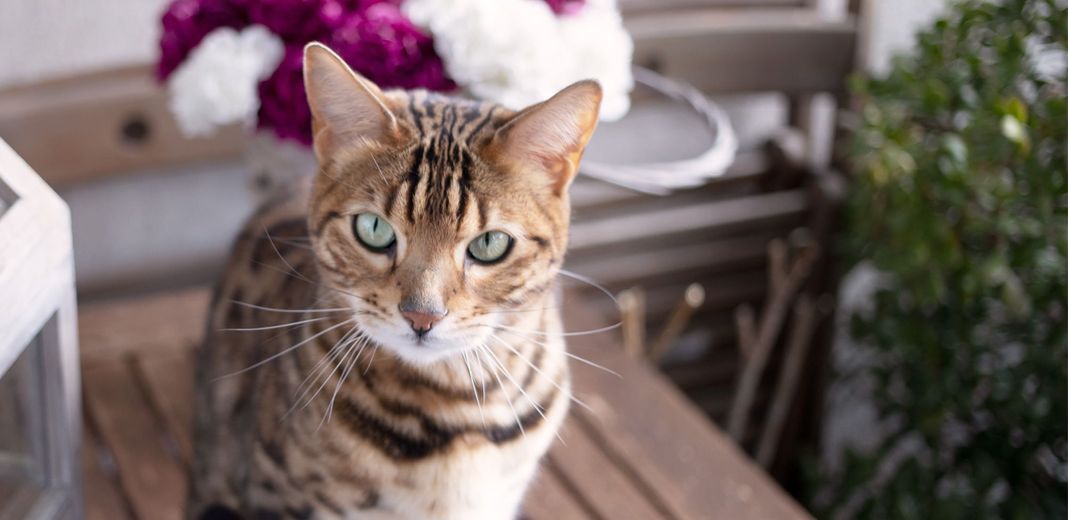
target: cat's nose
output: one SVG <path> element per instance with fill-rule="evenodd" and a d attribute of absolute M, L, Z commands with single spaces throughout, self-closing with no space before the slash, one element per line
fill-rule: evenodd
<path fill-rule="evenodd" d="M 433 309 L 413 307 L 407 307 L 403 305 L 399 307 L 401 314 L 409 323 L 413 330 L 420 338 L 430 331 L 432 327 L 446 316 L 447 311 Z"/>

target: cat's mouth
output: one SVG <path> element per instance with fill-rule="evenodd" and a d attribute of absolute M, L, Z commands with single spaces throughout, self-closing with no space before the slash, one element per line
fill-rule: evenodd
<path fill-rule="evenodd" d="M 408 335 L 413 344 L 418 347 L 427 348 L 432 348 L 435 343 L 438 343 L 438 337 L 432 336 L 432 332 L 419 333 L 413 332 Z"/>
<path fill-rule="evenodd" d="M 385 322 L 387 323 L 368 324 L 362 328 L 373 341 L 405 361 L 419 365 L 425 365 L 460 355 L 478 343 L 478 339 L 463 332 L 455 331 L 448 323 L 440 323 L 428 331 L 420 333 L 413 330 L 405 324 Z"/>

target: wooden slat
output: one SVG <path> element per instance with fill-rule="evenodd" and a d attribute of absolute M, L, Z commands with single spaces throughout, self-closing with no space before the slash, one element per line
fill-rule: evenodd
<path fill-rule="evenodd" d="M 575 212 L 579 214 L 609 206 L 651 198 L 651 196 L 596 179 L 579 175 L 569 189 L 570 201 Z M 701 188 L 690 190 L 704 192 L 723 191 L 730 186 L 755 181 L 768 170 L 768 162 L 764 153 L 753 150 L 739 151 L 734 161 L 723 175 L 711 179 Z"/>
<path fill-rule="evenodd" d="M 683 79 L 708 92 L 750 91 L 811 92 L 834 92 L 842 90 L 853 65 L 856 32 L 854 19 L 826 20 L 816 11 L 805 9 L 754 10 L 727 10 L 674 11 L 631 17 L 624 22 L 635 41 L 634 63 L 650 66 L 669 76 Z"/>
<path fill-rule="evenodd" d="M 237 156 L 243 149 L 245 130 L 229 126 L 210 138 L 188 139 L 182 136 L 167 107 L 166 91 L 155 81 L 148 65 L 106 71 L 0 91 L 0 135 L 18 152 L 53 186 L 61 186 L 138 169 Z"/>
<path fill-rule="evenodd" d="M 143 354 L 158 350 L 167 350 L 192 346 L 202 337 L 207 317 L 207 306 L 210 299 L 210 290 L 200 287 L 172 292 L 135 299 L 136 305 L 131 305 L 131 299 L 99 302 L 83 306 L 79 316 L 79 340 L 82 357 L 93 359 L 130 355 L 134 353 Z"/>
<path fill-rule="evenodd" d="M 765 281 L 758 272 L 741 272 L 725 276 L 707 277 L 701 276 L 689 277 L 673 282 L 654 281 L 645 287 L 647 319 L 654 323 L 665 316 L 683 295 L 686 288 L 690 283 L 697 282 L 706 285 L 706 299 L 694 321 L 699 324 L 703 318 L 713 312 L 730 310 L 743 303 L 759 301 L 765 294 Z M 583 305 L 606 316 L 618 316 L 619 312 L 615 303 L 592 288 L 582 295 L 589 300 Z"/>
<path fill-rule="evenodd" d="M 554 469 L 549 467 L 547 462 L 537 476 L 523 504 L 524 517 L 530 520 L 580 519 L 589 517 L 589 513 L 570 491 L 562 485 Z"/>
<path fill-rule="evenodd" d="M 653 520 L 667 517 L 645 495 L 639 484 L 633 481 L 599 448 L 582 427 L 571 417 L 559 432 L 562 442 L 555 443 L 548 457 L 570 485 L 590 503 L 600 518 L 610 519 L 619 518 L 637 518 Z"/>
<path fill-rule="evenodd" d="M 671 9 L 687 9 L 712 7 L 717 8 L 727 7 L 731 8 L 777 6 L 799 6 L 804 4 L 805 0 L 620 0 L 619 5 L 625 17 L 631 15 L 651 11 L 661 11 Z"/>
<path fill-rule="evenodd" d="M 769 518 L 811 518 L 802 508 L 786 495 L 723 433 L 709 426 L 706 417 L 650 366 L 627 358 L 618 347 L 618 337 L 608 334 L 569 338 L 569 348 L 578 355 L 596 360 L 600 364 L 619 373 L 621 378 L 581 363 L 572 363 L 576 394 L 585 400 L 591 395 L 599 396 L 606 405 L 594 407 L 597 417 L 608 431 L 626 432 L 649 454 L 648 461 L 656 466 L 659 473 L 670 476 L 678 488 L 686 510 L 701 513 L 696 518 L 762 519 Z M 567 330 L 586 330 L 605 322 L 580 308 L 566 314 Z"/>
<path fill-rule="evenodd" d="M 120 482 L 135 514 L 141 520 L 181 520 L 187 485 L 185 474 L 177 460 L 168 454 L 164 433 L 157 426 L 157 420 L 140 389 L 129 363 L 122 359 L 84 365 L 85 398 L 88 412 L 99 431 L 101 439 L 114 456 L 119 470 Z"/>
<path fill-rule="evenodd" d="M 89 432 L 89 428 L 83 428 L 82 443 L 82 479 L 83 487 L 82 494 L 85 499 L 84 512 L 86 520 L 127 520 L 131 518 L 123 497 L 118 488 L 117 476 L 113 471 L 106 471 L 101 463 L 102 447 L 98 439 Z"/>
<path fill-rule="evenodd" d="M 573 421 L 587 431 L 590 437 L 621 469 L 634 482 L 638 485 L 657 507 L 661 511 L 665 512 L 667 517 L 679 519 L 700 518 L 700 512 L 686 510 L 684 498 L 670 475 L 664 474 L 651 459 L 651 453 L 637 442 L 629 433 L 607 428 L 595 415 L 584 409 L 573 410 Z M 594 409 L 604 406 L 604 402 L 596 398 L 591 405 Z"/>
<path fill-rule="evenodd" d="M 193 384 L 193 359 L 190 351 L 177 348 L 175 352 L 138 356 L 136 367 L 148 392 L 148 397 L 155 408 L 162 415 L 167 431 L 177 445 L 180 454 L 187 465 L 193 456 L 191 433 L 192 429 L 194 393 Z"/>
<path fill-rule="evenodd" d="M 622 211 L 597 219 L 575 222 L 571 231 L 571 246 L 576 249 L 600 247 L 625 240 L 630 241 L 718 228 L 726 228 L 743 224 L 748 226 L 785 219 L 798 218 L 807 208 L 806 194 L 800 189 L 722 200 L 698 202 L 682 206 L 666 207 L 657 211 L 646 211 L 642 212 Z M 666 205 L 673 201 L 659 201 Z"/>
<path fill-rule="evenodd" d="M 624 284 L 647 282 L 650 274 L 664 275 L 693 272 L 708 272 L 714 270 L 725 270 L 735 266 L 756 264 L 762 265 L 765 258 L 767 240 L 758 236 L 702 243 L 677 245 L 651 249 L 630 255 L 585 255 L 567 262 L 567 268 L 578 273 L 590 273 L 602 284 L 618 286 Z"/>

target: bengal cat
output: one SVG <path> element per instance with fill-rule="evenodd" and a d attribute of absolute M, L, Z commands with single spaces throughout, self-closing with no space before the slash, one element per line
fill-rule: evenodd
<path fill-rule="evenodd" d="M 310 183 L 260 209 L 239 236 L 212 304 L 207 336 L 198 357 L 195 440 L 190 518 L 296 518 L 500 520 L 516 517 L 525 491 L 568 410 L 570 384 L 554 286 L 567 244 L 569 217 L 568 187 L 597 120 L 601 90 L 592 80 L 576 83 L 544 102 L 517 112 L 496 105 L 414 91 L 383 91 L 355 73 L 327 48 L 313 43 L 305 49 L 305 83 L 313 116 L 314 150 L 321 167 Z"/>

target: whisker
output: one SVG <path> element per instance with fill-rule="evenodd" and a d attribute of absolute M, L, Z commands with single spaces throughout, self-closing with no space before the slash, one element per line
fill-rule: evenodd
<path fill-rule="evenodd" d="M 300 274 L 288 261 L 281 253 L 277 247 L 267 227 L 265 225 L 263 226 L 264 232 L 267 238 L 274 251 L 278 257 L 289 269 L 295 273 Z"/>
<path fill-rule="evenodd" d="M 316 287 L 335 292 L 339 294 L 347 295 L 360 300 L 365 300 L 365 298 L 350 292 L 326 284 L 320 283 L 310 279 L 301 273 L 297 272 L 292 273 L 262 261 L 252 259 L 251 263 L 271 270 L 304 282 Z"/>
<path fill-rule="evenodd" d="M 588 277 L 559 268 L 558 273 L 567 277 L 587 284 L 597 289 L 613 301 L 618 309 L 619 303 L 616 297 L 606 288 L 602 285 Z"/>
<path fill-rule="evenodd" d="M 361 333 L 355 325 L 347 331 L 316 364 L 312 369 L 309 374 L 295 391 L 294 394 L 300 393 L 299 397 L 295 398 L 293 406 L 285 413 L 284 418 L 297 408 L 314 385 L 314 382 L 318 380 L 318 376 L 312 379 L 316 374 L 325 373 L 323 382 L 316 391 L 301 408 L 307 407 L 314 399 L 329 380 L 329 376 L 334 372 L 332 371 L 326 372 L 330 362 L 338 358 L 352 343 L 354 335 L 358 336 Z"/>
<path fill-rule="evenodd" d="M 518 382 L 513 377 L 510 372 L 491 349 L 487 348 L 485 350 L 493 362 L 495 362 L 505 376 L 528 401 L 534 409 L 535 408 L 539 413 L 542 413 L 542 407 L 530 397 Z M 544 414 L 541 415 L 544 419 Z"/>
<path fill-rule="evenodd" d="M 363 372 L 363 375 L 367 375 L 373 363 L 376 354 L 379 348 L 379 344 L 375 343 L 372 350 L 368 363 Z"/>
<path fill-rule="evenodd" d="M 543 410 L 542 406 L 532 399 L 517 381 L 513 377 L 497 356 L 493 353 L 491 349 L 485 348 L 486 352 L 491 358 L 499 366 L 506 377 L 516 388 L 532 407 L 544 420 L 549 421 Z M 557 438 L 563 443 L 563 440 L 558 431 L 556 433 Z"/>
<path fill-rule="evenodd" d="M 246 368 L 212 379 L 215 381 L 244 373 L 263 365 L 288 353 L 313 340 L 337 328 L 354 321 L 353 318 L 334 325 L 307 338 L 298 343 L 279 352 Z"/>
<path fill-rule="evenodd" d="M 592 361 L 572 353 L 564 349 L 562 351 L 565 356 L 595 368 L 599 369 L 617 377 L 623 380 L 623 376 L 617 372 Z M 515 332 L 509 332 L 526 341 L 529 341 L 535 344 L 543 346 L 547 346 L 547 344 Z"/>
<path fill-rule="evenodd" d="M 219 329 L 219 331 L 228 332 L 243 332 L 254 331 L 271 330 L 290 327 L 332 319 L 331 317 L 317 317 L 289 323 L 258 327 L 226 328 Z"/>
<path fill-rule="evenodd" d="M 310 243 L 311 239 L 307 235 L 295 236 L 273 235 L 276 241 L 280 242 L 283 240 L 294 242 L 299 242 Z"/>
<path fill-rule="evenodd" d="M 486 383 L 486 374 L 485 365 L 480 354 L 477 348 L 470 352 L 474 355 L 478 363 L 479 368 L 482 373 L 481 382 L 482 396 L 482 400 L 486 401 L 487 392 Z"/>
<path fill-rule="evenodd" d="M 365 336 L 360 338 L 361 342 L 355 349 L 355 356 L 351 359 L 339 378 L 327 407 L 327 409 L 319 426 L 320 427 L 331 419 L 334 405 L 336 398 L 341 387 L 344 383 L 352 369 L 356 364 L 360 356 L 363 352 L 367 345 Z"/>
<path fill-rule="evenodd" d="M 461 351 L 461 355 L 468 372 L 474 399 L 475 399 L 480 415 L 483 426 L 483 428 L 486 428 L 486 423 L 483 408 L 480 400 L 478 394 L 474 376 L 466 351 Z"/>
<path fill-rule="evenodd" d="M 556 310 L 562 307 L 558 305 L 556 306 L 545 307 L 533 309 L 508 309 L 493 311 L 488 311 L 481 314 L 485 315 L 498 314 L 519 313 L 536 312 L 543 311 Z"/>
<path fill-rule="evenodd" d="M 620 379 L 623 379 L 623 376 L 617 372 L 604 366 L 572 353 L 564 351 L 564 354 L 570 358 L 585 364 L 592 367 L 599 369 L 608 373 L 615 376 Z"/>
<path fill-rule="evenodd" d="M 532 369 L 538 374 L 545 379 L 558 390 L 568 396 L 574 402 L 593 414 L 594 410 L 584 402 L 573 395 L 570 391 L 563 388 L 555 381 L 535 365 L 526 357 L 519 352 L 516 348 L 506 342 L 498 336 L 491 334 L 490 337 L 498 341 L 513 354 L 521 359 Z"/>
<path fill-rule="evenodd" d="M 520 430 L 525 439 L 526 437 L 525 430 L 516 411 L 511 398 L 505 388 L 496 368 L 491 364 L 490 368 L 493 370 L 493 374 L 498 384 L 498 388 L 501 389 L 513 414 L 517 426 Z M 477 348 L 488 353 L 488 349 L 485 345 L 481 345 Z"/>
<path fill-rule="evenodd" d="M 323 367 L 323 382 L 319 383 L 319 386 L 311 396 L 305 399 L 301 395 L 301 399 L 305 403 L 300 406 L 300 400 L 294 401 L 293 407 L 290 411 L 295 410 L 299 404 L 301 410 L 309 407 L 319 395 L 330 381 L 330 377 L 337 373 L 344 364 L 348 355 L 352 350 L 352 346 L 356 343 L 355 339 L 348 342 L 339 350 L 331 356 L 331 362 L 336 361 L 337 363 L 327 371 L 326 366 L 330 366 L 329 364 Z M 309 387 L 304 391 L 305 395 L 313 389 Z"/>
<path fill-rule="evenodd" d="M 357 350 L 356 343 L 360 337 L 355 337 L 344 345 L 344 352 L 330 371 L 325 376 L 316 391 L 303 405 L 302 409 L 309 406 L 321 392 L 330 381 L 330 378 L 340 370 L 344 374 L 347 358 Z M 315 430 L 317 431 L 323 425 L 322 420 Z M 326 416 L 326 410 L 324 410 L 324 420 Z"/>
<path fill-rule="evenodd" d="M 293 240 L 286 239 L 275 237 L 275 241 L 279 243 L 293 247 L 309 250 L 312 250 L 312 247 L 310 243 L 303 243 Z"/>
<path fill-rule="evenodd" d="M 347 311 L 352 309 L 347 308 L 309 309 L 285 309 L 262 306 L 236 300 L 231 300 L 231 303 L 246 307 L 264 311 L 284 313 L 323 313 Z"/>
<path fill-rule="evenodd" d="M 559 336 L 570 337 L 588 335 L 609 331 L 620 327 L 623 322 L 618 322 L 608 326 L 582 331 L 552 333 L 541 331 L 520 329 L 499 325 L 482 325 L 480 326 L 494 328 L 499 330 L 503 330 L 533 334 L 544 336 Z"/>
<path fill-rule="evenodd" d="M 370 154 L 372 161 L 381 177 L 382 181 L 388 184 L 388 180 L 387 180 L 383 171 L 378 163 L 376 157 L 375 159 L 375 154 Z"/>

